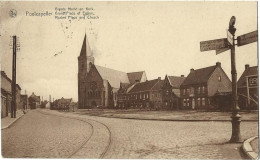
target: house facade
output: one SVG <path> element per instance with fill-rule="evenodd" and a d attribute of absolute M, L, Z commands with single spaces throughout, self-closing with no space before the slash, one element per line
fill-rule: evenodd
<path fill-rule="evenodd" d="M 118 92 L 118 108 L 126 109 L 129 108 L 149 109 L 161 109 L 162 107 L 162 91 L 163 79 L 162 81 L 160 77 L 158 79 L 142 82 L 137 81 L 132 85 L 130 85 L 123 87 L 124 84 L 122 84 L 120 89 Z"/>
<path fill-rule="evenodd" d="M 56 110 L 69 110 L 70 106 L 72 102 L 72 98 L 63 98 L 63 97 L 60 99 L 56 99 L 51 105 L 51 109 Z M 46 100 L 46 104 L 48 103 Z"/>
<path fill-rule="evenodd" d="M 120 87 L 120 83 L 131 84 L 136 80 L 141 81 L 146 81 L 146 76 L 145 72 L 139 72 L 127 73 L 104 67 L 100 66 L 94 64 L 94 58 L 91 51 L 86 35 L 85 35 L 83 43 L 80 54 L 78 58 L 78 109 L 82 109 L 96 107 L 112 108 L 117 106 L 117 92 Z"/>
<path fill-rule="evenodd" d="M 245 69 L 238 81 L 237 85 L 238 87 L 238 94 L 239 98 L 238 103 L 240 108 L 243 109 L 254 109 L 254 110 L 258 109 L 258 70 L 258 66 L 254 66 L 250 67 L 247 63 L 245 66 Z"/>
<path fill-rule="evenodd" d="M 8 77 L 4 71 L 1 71 L 1 116 L 2 118 L 8 116 L 8 112 L 9 113 L 11 112 L 12 94 L 12 80 Z M 19 85 L 17 83 L 16 86 L 16 105 L 17 109 L 21 109 L 21 89 Z"/>
<path fill-rule="evenodd" d="M 31 96 L 29 96 L 28 100 L 30 109 L 33 109 L 40 108 L 40 103 L 41 101 L 40 96 L 36 96 L 33 91 Z"/>
<path fill-rule="evenodd" d="M 217 106 L 213 106 L 209 99 L 217 93 L 222 92 L 230 92 L 232 88 L 231 86 L 231 82 L 230 80 L 224 71 L 221 67 L 221 63 L 217 61 L 216 65 L 204 68 L 198 69 L 197 70 L 191 69 L 189 74 L 187 77 L 180 86 L 181 92 L 180 99 L 181 97 L 181 108 L 184 109 L 213 109 Z"/>
<path fill-rule="evenodd" d="M 180 76 L 181 77 L 174 76 L 170 76 L 166 75 L 163 83 L 162 92 L 162 102 L 163 109 L 171 110 L 175 110 L 179 109 L 180 103 L 180 86 L 183 82 L 185 79 L 184 75 Z"/>

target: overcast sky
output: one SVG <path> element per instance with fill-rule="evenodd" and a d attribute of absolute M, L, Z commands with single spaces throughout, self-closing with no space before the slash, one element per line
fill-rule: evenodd
<path fill-rule="evenodd" d="M 257 30 L 257 2 L 0 2 L 0 31 L 1 65 L 2 69 L 11 79 L 12 55 L 12 50 L 9 45 L 11 41 L 10 36 L 15 35 L 19 37 L 21 51 L 17 53 L 17 83 L 22 87 L 22 94 L 26 90 L 29 95 L 33 92 L 47 100 L 50 94 L 53 98 L 72 97 L 74 101 L 77 101 L 77 81 L 78 65 L 77 58 L 80 52 L 85 32 L 87 33 L 89 43 L 95 58 L 95 64 L 126 72 L 145 71 L 148 79 L 152 79 L 169 75 L 179 76 L 183 74 L 187 76 L 192 68 L 197 69 L 214 65 L 217 61 L 221 62 L 223 68 L 229 77 L 231 77 L 230 50 L 216 56 L 215 51 L 200 52 L 200 41 L 203 41 L 222 38 L 226 38 L 226 32 L 231 16 L 236 16 L 236 36 Z M 59 20 L 55 19 L 55 7 L 62 8 L 62 7 L 93 8 L 93 12 L 99 19 L 73 20 Z M 238 79 L 244 70 L 244 65 L 249 64 L 253 66 L 257 65 L 257 42 L 236 48 L 236 64 L 237 65 Z M 31 13 L 36 12 L 52 12 L 53 16 L 26 16 L 26 11 Z M 14 19 L 9 16 L 9 12 L 12 8 L 17 11 L 17 15 Z"/>

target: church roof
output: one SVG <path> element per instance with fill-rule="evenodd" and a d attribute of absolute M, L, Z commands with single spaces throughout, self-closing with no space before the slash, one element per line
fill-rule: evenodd
<path fill-rule="evenodd" d="M 89 43 L 88 42 L 87 35 L 85 34 L 84 40 L 82 46 L 80 54 L 80 57 L 84 57 L 85 55 L 85 57 L 89 56 L 93 55 L 92 54 Z"/>
<path fill-rule="evenodd" d="M 257 75 L 258 75 L 258 66 L 252 66 L 254 67 L 249 67 L 246 69 L 245 70 L 239 79 L 237 83 L 238 87 L 245 86 L 246 86 L 246 76 Z"/>
<path fill-rule="evenodd" d="M 146 73 L 143 71 L 139 71 L 141 72 L 133 72 L 127 73 L 129 80 L 130 83 L 132 84 L 136 82 L 137 79 L 139 82 L 140 82 L 143 75 L 144 74 Z"/>
<path fill-rule="evenodd" d="M 102 78 L 103 79 L 108 80 L 111 86 L 115 88 L 120 88 L 120 83 L 129 83 L 129 80 L 127 74 L 125 72 L 119 71 L 112 69 L 96 65 L 95 66 Z"/>

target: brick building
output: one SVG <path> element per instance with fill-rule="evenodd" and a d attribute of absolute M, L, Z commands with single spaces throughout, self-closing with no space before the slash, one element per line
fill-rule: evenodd
<path fill-rule="evenodd" d="M 216 94 L 217 93 L 226 92 L 230 92 L 232 89 L 230 80 L 224 71 L 221 67 L 221 63 L 217 61 L 216 65 L 204 68 L 198 69 L 197 70 L 191 69 L 189 74 L 186 79 L 185 79 L 181 85 L 181 105 L 182 109 L 211 109 L 215 108 L 210 102 L 210 98 Z"/>
<path fill-rule="evenodd" d="M 258 66 L 255 66 L 251 67 L 247 64 L 246 66 L 245 64 L 245 69 L 238 81 L 237 85 L 238 87 L 238 91 L 239 101 L 238 103 L 240 108 L 243 109 L 258 109 Z"/>
<path fill-rule="evenodd" d="M 4 71 L 1 71 L 1 116 L 2 118 L 8 116 L 8 112 L 9 114 L 11 110 L 12 94 L 12 80 L 8 77 Z M 17 83 L 16 86 L 16 103 L 17 109 L 21 109 L 21 99 L 20 95 L 21 89 L 19 85 Z"/>
<path fill-rule="evenodd" d="M 158 79 L 150 80 L 151 81 L 140 82 L 136 81 L 133 85 L 129 85 L 121 84 L 120 90 L 118 92 L 118 107 L 121 108 L 135 108 L 146 109 L 144 108 L 151 109 L 161 109 L 162 107 L 162 91 L 163 79 L 162 81 L 160 77 Z"/>
<path fill-rule="evenodd" d="M 34 93 L 34 91 L 32 94 L 28 99 L 30 109 L 33 109 L 40 108 L 40 103 L 41 101 L 40 96 L 36 96 Z"/>
<path fill-rule="evenodd" d="M 170 76 L 166 75 L 163 83 L 162 92 L 162 96 L 163 108 L 166 109 L 172 110 L 179 109 L 180 101 L 180 85 L 182 84 L 186 77 L 185 78 L 183 74 L 181 77 L 174 76 Z"/>
<path fill-rule="evenodd" d="M 141 82 L 146 80 L 146 76 L 145 72 L 139 72 L 127 73 L 104 67 L 100 66 L 94 64 L 94 58 L 91 51 L 86 35 L 85 35 L 80 54 L 78 58 L 78 108 L 80 109 L 94 107 L 107 107 L 105 108 L 112 107 L 110 108 L 117 106 L 117 92 L 120 87 L 120 83 L 128 84 L 130 85 L 136 81 L 136 80 Z"/>
<path fill-rule="evenodd" d="M 64 98 L 62 97 L 61 99 L 57 99 L 52 103 L 51 108 L 51 109 L 56 110 L 68 110 L 72 102 L 72 98 Z M 46 100 L 45 106 L 48 102 Z"/>

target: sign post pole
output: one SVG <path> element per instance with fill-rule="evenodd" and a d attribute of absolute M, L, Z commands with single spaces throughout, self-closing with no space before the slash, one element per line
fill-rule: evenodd
<path fill-rule="evenodd" d="M 237 90 L 237 73 L 236 69 L 235 52 L 235 42 L 234 44 L 235 38 L 234 39 L 235 35 L 236 28 L 234 27 L 235 21 L 235 17 L 233 16 L 230 21 L 229 28 L 229 32 L 232 34 L 233 38 L 233 45 L 231 45 L 231 65 L 232 83 L 232 105 L 233 110 L 231 118 L 232 118 L 232 135 L 230 141 L 231 142 L 242 142 L 241 140 L 240 127 L 241 117 L 238 112 L 240 109 L 238 106 L 237 99 L 238 101 Z"/>

